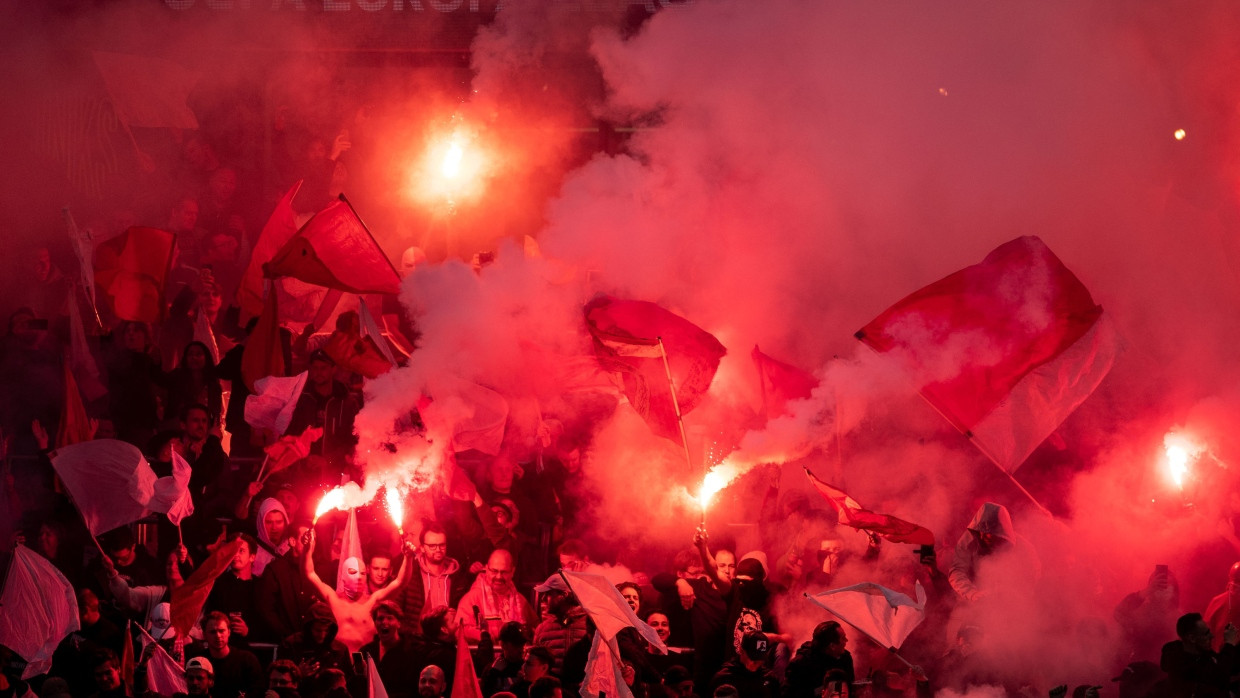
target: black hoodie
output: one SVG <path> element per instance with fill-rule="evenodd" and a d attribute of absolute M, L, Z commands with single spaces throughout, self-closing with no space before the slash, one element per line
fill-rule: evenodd
<path fill-rule="evenodd" d="M 353 674 L 348 649 L 342 642 L 336 640 L 338 626 L 327 604 L 319 602 L 310 607 L 308 619 L 304 625 L 302 630 L 286 638 L 279 647 L 278 657 L 298 663 L 305 661 L 318 662 L 319 670 L 331 668 L 339 669 L 347 675 Z M 312 626 L 317 623 L 328 623 L 328 630 L 324 643 L 315 644 Z"/>

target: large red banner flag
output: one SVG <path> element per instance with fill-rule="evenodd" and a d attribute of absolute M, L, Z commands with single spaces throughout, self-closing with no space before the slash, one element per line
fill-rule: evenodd
<path fill-rule="evenodd" d="M 399 293 L 400 278 L 390 261 L 347 201 L 342 198 L 333 202 L 317 213 L 280 249 L 266 266 L 264 274 L 270 278 L 291 277 L 309 283 L 351 293 L 377 293 L 393 295 Z"/>
<path fill-rule="evenodd" d="M 981 263 L 966 268 L 925 287 L 896 303 L 855 334 L 858 339 L 897 362 L 912 376 L 922 396 L 994 462 L 1010 473 L 1098 386 L 1113 364 L 1118 348 L 1116 333 L 1086 288 L 1039 238 L 1025 235 L 994 249 Z"/>
<path fill-rule="evenodd" d="M 110 301 L 115 315 L 123 320 L 153 323 L 162 320 L 164 312 L 164 294 L 167 276 L 171 265 L 175 241 L 174 233 L 147 227 L 130 227 L 118 241 L 109 241 L 109 248 L 119 248 L 119 254 L 106 254 L 101 251 L 96 268 L 95 279 Z"/>
<path fill-rule="evenodd" d="M 229 542 L 219 544 L 203 564 L 192 573 L 180 586 L 173 589 L 171 595 L 171 624 L 181 636 L 187 636 L 197 622 L 206 601 L 217 578 L 228 568 L 243 543 L 240 537 Z"/>
<path fill-rule="evenodd" d="M 836 510 L 839 523 L 856 529 L 870 532 L 896 543 L 906 543 L 918 545 L 934 545 L 935 540 L 934 535 L 930 530 L 916 524 L 889 515 L 876 513 L 864 508 L 846 493 L 839 489 L 820 480 L 806 468 L 805 472 L 811 484 L 832 506 Z"/>
<path fill-rule="evenodd" d="M 660 338 L 674 382 L 677 402 L 682 416 L 694 409 L 704 398 L 726 349 L 714 336 L 685 319 L 651 302 L 616 299 L 608 296 L 599 296 L 585 305 L 584 312 L 587 327 L 594 341 L 595 353 L 602 368 L 622 375 L 624 393 L 634 408 L 656 434 L 680 443 L 679 427 L 660 347 Z"/>
<path fill-rule="evenodd" d="M 751 355 L 758 373 L 763 403 L 763 414 L 768 417 L 776 417 L 787 413 L 787 403 L 793 400 L 809 398 L 820 382 L 815 376 L 792 365 L 775 359 L 764 353 L 755 345 Z"/>
<path fill-rule="evenodd" d="M 291 205 L 302 184 L 299 180 L 283 196 L 277 203 L 268 220 L 263 227 L 253 248 L 237 292 L 237 302 L 241 310 L 243 322 L 262 313 L 264 295 L 264 285 L 263 268 L 297 232 L 297 214 Z"/>

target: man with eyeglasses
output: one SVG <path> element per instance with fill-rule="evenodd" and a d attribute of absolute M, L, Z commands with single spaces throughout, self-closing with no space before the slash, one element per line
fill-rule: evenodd
<path fill-rule="evenodd" d="M 408 561 L 412 566 L 412 574 L 400 598 L 404 627 L 416 629 L 420 627 L 420 621 L 434 609 L 441 606 L 455 608 L 469 589 L 470 583 L 468 572 L 462 569 L 458 561 L 447 555 L 448 538 L 445 529 L 438 523 L 430 522 L 424 526 L 418 537 L 418 553 Z"/>
<path fill-rule="evenodd" d="M 1229 682 L 1240 666 L 1240 654 L 1237 649 L 1237 642 L 1240 638 L 1240 629 L 1229 623 L 1224 630 L 1222 650 L 1218 652 L 1213 651 L 1213 634 L 1200 613 L 1189 613 L 1179 618 L 1176 623 L 1176 633 L 1180 639 L 1167 643 L 1162 649 L 1160 666 L 1167 673 L 1171 695 L 1197 696 L 1204 698 L 1214 696 L 1225 697 L 1229 695 Z"/>

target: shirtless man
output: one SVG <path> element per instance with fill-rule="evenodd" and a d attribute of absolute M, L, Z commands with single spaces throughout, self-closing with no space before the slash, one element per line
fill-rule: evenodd
<path fill-rule="evenodd" d="M 352 558 L 342 561 L 342 565 L 352 565 L 345 570 L 343 594 L 338 594 L 335 589 L 323 582 L 314 570 L 312 561 L 315 542 L 315 532 L 310 528 L 303 537 L 304 551 L 301 559 L 303 572 L 322 598 L 326 600 L 338 625 L 337 639 L 347 646 L 350 652 L 356 652 L 373 639 L 376 631 L 370 612 L 377 603 L 399 591 L 410 578 L 412 567 L 408 558 L 413 554 L 413 547 L 406 543 L 402 552 L 406 559 L 397 578 L 389 585 L 367 594 L 365 574 L 359 560 Z"/>

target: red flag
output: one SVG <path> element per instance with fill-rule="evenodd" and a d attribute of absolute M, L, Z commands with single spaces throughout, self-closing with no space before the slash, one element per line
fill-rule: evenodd
<path fill-rule="evenodd" d="M 274 288 L 269 288 L 269 293 L 264 303 L 262 312 L 257 323 L 247 339 L 242 356 L 242 378 L 251 392 L 258 392 L 254 384 L 259 380 L 269 376 L 282 377 L 286 375 L 286 370 L 279 318 L 277 294 Z"/>
<path fill-rule="evenodd" d="M 91 440 L 94 436 L 77 383 L 68 361 L 64 362 L 64 399 L 62 405 L 60 422 L 56 436 L 55 445 L 58 449 L 69 445 Z"/>
<path fill-rule="evenodd" d="M 288 468 L 309 455 L 311 444 L 323 436 L 323 428 L 309 427 L 299 436 L 283 436 L 265 449 L 268 460 L 267 473 L 270 475 Z"/>
<path fill-rule="evenodd" d="M 808 398 L 819 384 L 819 380 L 813 375 L 791 365 L 777 360 L 765 354 L 755 345 L 751 355 L 758 372 L 763 401 L 763 411 L 769 417 L 775 417 L 786 413 L 786 406 L 789 401 Z"/>
<path fill-rule="evenodd" d="M 134 688 L 134 675 L 136 670 L 136 666 L 132 634 L 131 621 L 127 621 L 123 639 L 121 662 L 120 668 L 122 680 L 126 690 L 126 694 L 131 696 L 135 695 Z"/>
<path fill-rule="evenodd" d="M 103 78 L 117 117 L 124 124 L 135 127 L 190 129 L 198 129 L 198 123 L 194 114 L 187 104 L 188 97 L 198 78 L 198 74 L 170 61 L 154 57 L 93 51 L 94 60 Z"/>
<path fill-rule="evenodd" d="M 392 365 L 382 354 L 371 337 L 364 337 L 359 333 L 337 331 L 331 334 L 323 348 L 336 365 L 350 372 L 359 374 L 369 379 L 375 378 L 391 369 Z"/>
<path fill-rule="evenodd" d="M 456 648 L 454 682 L 450 698 L 482 698 L 483 694 L 475 670 L 469 648 L 464 636 L 463 626 L 458 626 Z"/>
<path fill-rule="evenodd" d="M 99 261 L 109 266 L 96 266 L 96 280 L 110 301 L 115 314 L 119 319 L 152 323 L 161 321 L 164 311 L 164 291 L 174 249 L 175 235 L 169 232 L 149 227 L 131 227 L 118 239 L 109 243 L 110 248 L 121 250 L 114 257 L 106 254 L 100 256 Z"/>
<path fill-rule="evenodd" d="M 912 375 L 922 396 L 1004 470 L 1012 471 L 1094 390 L 1112 366 L 1118 345 L 1113 331 L 1087 289 L 1037 237 L 1027 236 L 1009 242 L 992 251 L 981 263 L 956 272 L 904 298 L 855 334 L 862 342 L 900 362 Z"/>
<path fill-rule="evenodd" d="M 351 293 L 379 293 L 393 295 L 399 293 L 400 278 L 392 264 L 347 201 L 341 199 L 333 202 L 313 216 L 280 250 L 266 267 L 265 274 L 268 278 L 292 277 L 305 282 Z"/>
<path fill-rule="evenodd" d="M 675 385 L 676 397 L 682 416 L 702 402 L 726 349 L 715 337 L 683 318 L 653 303 L 642 301 L 621 300 L 599 295 L 584 307 L 586 324 L 594 340 L 595 352 L 603 369 L 622 374 L 624 392 L 629 401 L 656 434 L 680 443 L 679 428 L 659 344 L 661 338 Z"/>
<path fill-rule="evenodd" d="M 241 310 L 242 322 L 259 315 L 263 309 L 264 288 L 263 265 L 269 262 L 275 255 L 297 232 L 296 213 L 292 206 L 292 202 L 303 182 L 299 181 L 280 199 L 260 233 L 252 251 L 237 292 L 237 302 Z"/>
<path fill-rule="evenodd" d="M 895 543 L 908 543 L 918 545 L 933 545 L 935 541 L 933 533 L 928 529 L 889 515 L 875 513 L 866 509 L 844 492 L 818 479 L 806 467 L 805 471 L 812 485 L 832 506 L 837 512 L 839 523 L 859 530 L 871 532 Z"/>
<path fill-rule="evenodd" d="M 229 566 L 243 543 L 242 539 L 238 538 L 229 542 L 220 544 L 201 566 L 193 572 L 182 585 L 173 589 L 171 599 L 171 623 L 180 635 L 187 636 L 197 621 L 215 581 Z"/>

